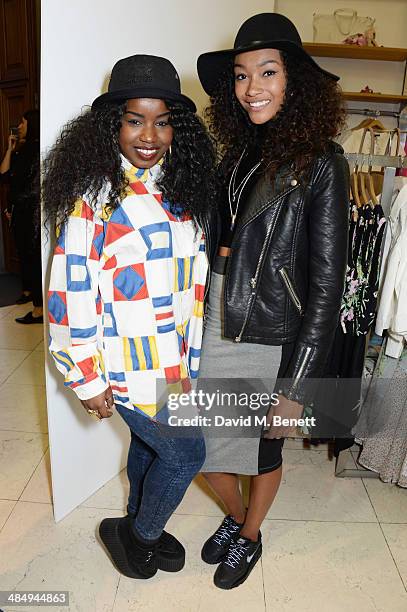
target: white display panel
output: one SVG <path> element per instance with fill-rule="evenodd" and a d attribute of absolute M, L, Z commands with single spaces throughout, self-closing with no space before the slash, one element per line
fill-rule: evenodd
<path fill-rule="evenodd" d="M 41 148 L 44 153 L 55 140 L 63 124 L 76 115 L 106 88 L 111 67 L 118 59 L 137 53 L 148 53 L 165 56 L 173 62 L 180 73 L 184 92 L 195 100 L 200 110 L 207 100 L 197 78 L 196 59 L 201 52 L 232 46 L 237 29 L 246 18 L 259 12 L 273 12 L 274 0 L 206 0 L 200 3 L 187 0 L 157 0 L 147 3 L 140 0 L 72 0 L 65 2 L 58 0 L 42 0 L 41 87 Z M 73 393 L 63 387 L 62 378 L 49 358 L 46 365 L 46 379 L 54 509 L 55 520 L 60 520 L 121 470 L 125 464 L 128 444 L 128 431 L 118 415 L 99 423 L 88 417 Z M 43 233 L 43 252 L 44 284 L 46 290 L 49 271 L 50 241 Z"/>

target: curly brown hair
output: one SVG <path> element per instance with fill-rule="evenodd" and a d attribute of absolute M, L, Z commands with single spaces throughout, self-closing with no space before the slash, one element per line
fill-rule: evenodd
<path fill-rule="evenodd" d="M 261 126 L 253 125 L 234 94 L 233 58 L 228 69 L 220 76 L 216 93 L 210 97 L 210 104 L 205 110 L 205 116 L 222 156 L 221 172 L 224 177 L 228 176 L 240 157 L 245 143 L 256 144 L 260 147 L 265 165 L 271 177 L 284 168 L 289 168 L 299 176 L 304 176 L 316 155 L 326 152 L 329 148 L 329 143 L 338 133 L 345 123 L 346 112 L 341 90 L 335 81 L 319 71 L 306 61 L 285 52 L 281 51 L 287 82 L 283 105 L 274 118 Z"/>

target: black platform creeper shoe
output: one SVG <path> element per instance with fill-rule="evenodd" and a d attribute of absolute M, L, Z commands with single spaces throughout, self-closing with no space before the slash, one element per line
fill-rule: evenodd
<path fill-rule="evenodd" d="M 138 540 L 131 526 L 131 520 L 128 516 L 119 518 L 109 518 L 102 520 L 99 529 L 100 537 L 118 571 L 128 577 L 138 579 L 148 579 L 152 577 L 156 574 L 158 569 L 156 552 L 157 546 L 156 542 L 149 544 L 144 543 Z"/>
<path fill-rule="evenodd" d="M 259 531 L 258 541 L 254 542 L 242 536 L 236 540 L 232 540 L 225 558 L 218 567 L 214 576 L 214 584 L 219 588 L 228 590 L 236 587 L 243 583 L 247 578 L 258 560 L 261 558 L 262 551 L 261 535 Z"/>
<path fill-rule="evenodd" d="M 157 563 L 158 569 L 169 572 L 177 572 L 182 570 L 185 564 L 185 548 L 177 538 L 171 534 L 163 530 L 156 547 Z M 131 519 L 135 519 L 135 514 L 129 513 L 127 516 Z"/>
<path fill-rule="evenodd" d="M 222 522 L 220 526 L 217 530 L 204 544 L 201 553 L 201 557 L 203 561 L 209 564 L 216 564 L 222 561 L 228 550 L 232 539 L 238 536 L 239 532 L 243 525 L 236 522 L 231 515 L 227 515 Z"/>

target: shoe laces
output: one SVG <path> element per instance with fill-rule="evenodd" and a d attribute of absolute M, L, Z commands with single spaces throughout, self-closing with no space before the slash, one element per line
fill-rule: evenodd
<path fill-rule="evenodd" d="M 240 530 L 240 526 L 230 517 L 225 517 L 220 527 L 215 533 L 213 538 L 215 542 L 219 545 L 221 545 L 225 542 L 230 540 L 234 533 L 238 532 Z"/>
<path fill-rule="evenodd" d="M 233 570 L 238 565 L 242 558 L 246 555 L 249 544 L 250 543 L 240 538 L 236 541 L 232 541 L 228 551 L 226 561 L 225 559 L 224 564 L 230 566 Z"/>

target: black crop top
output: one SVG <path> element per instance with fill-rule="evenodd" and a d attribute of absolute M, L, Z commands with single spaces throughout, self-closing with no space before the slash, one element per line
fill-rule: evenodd
<path fill-rule="evenodd" d="M 234 232 L 231 227 L 231 216 L 228 196 L 229 178 L 226 183 L 225 187 L 222 191 L 220 207 L 221 225 L 221 229 L 220 246 L 230 247 L 233 238 Z M 235 187 L 239 186 L 249 172 L 260 160 L 260 152 L 258 148 L 251 148 L 244 156 L 239 166 L 236 176 L 235 183 Z M 250 194 L 259 176 L 263 169 L 261 164 L 258 169 L 251 175 L 244 188 L 241 195 L 235 223 L 236 229 L 236 223 L 242 215 L 244 211 Z M 235 211 L 236 203 L 232 203 L 233 212 Z"/>

